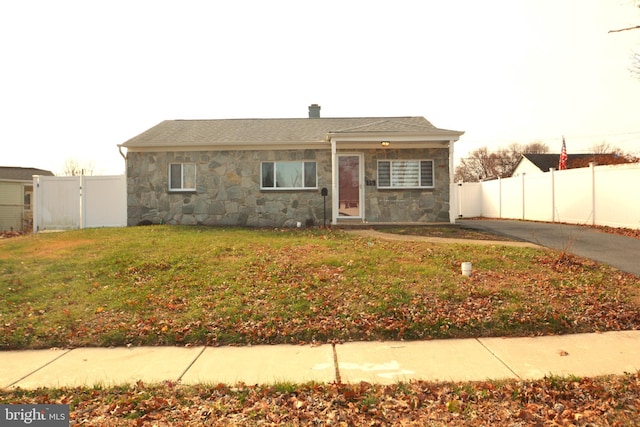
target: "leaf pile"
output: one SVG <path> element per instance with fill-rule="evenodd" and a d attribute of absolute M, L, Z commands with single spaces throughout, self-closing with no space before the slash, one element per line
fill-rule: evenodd
<path fill-rule="evenodd" d="M 463 383 L 432 383 L 420 381 L 392 385 L 352 384 L 279 384 L 268 386 L 235 385 L 183 386 L 171 383 L 147 386 L 140 382 L 132 386 L 104 389 L 99 388 L 41 389 L 34 391 L 17 390 L 0 392 L 0 403 L 41 404 L 70 404 L 71 425 L 124 426 L 308 425 L 368 426 L 398 425 L 419 426 L 424 425 L 447 426 L 618 426 L 635 425 L 640 416 L 640 373 L 594 378 L 567 378 L 551 377 L 535 381 L 514 381 Z"/>
<path fill-rule="evenodd" d="M 1 231 L 0 232 L 0 239 L 2 239 L 16 237 L 22 236 L 26 234 L 26 232 L 9 230 L 3 230 Z"/>
<path fill-rule="evenodd" d="M 617 227 L 603 226 L 588 226 L 603 232 L 620 235 L 622 236 L 634 238 L 640 238 L 640 229 L 633 229 Z"/>

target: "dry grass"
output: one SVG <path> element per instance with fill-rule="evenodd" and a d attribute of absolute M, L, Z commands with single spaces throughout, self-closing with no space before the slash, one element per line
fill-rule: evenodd
<path fill-rule="evenodd" d="M 0 240 L 1 349 L 85 346 L 292 343 L 359 340 L 453 338 L 488 336 L 515 336 L 631 329 L 640 327 L 640 287 L 637 278 L 604 265 L 551 250 L 506 247 L 498 245 L 444 244 L 378 240 L 330 230 L 259 230 L 156 226 L 119 229 L 92 229 Z M 474 274 L 469 278 L 460 275 L 460 262 L 473 260 Z"/>

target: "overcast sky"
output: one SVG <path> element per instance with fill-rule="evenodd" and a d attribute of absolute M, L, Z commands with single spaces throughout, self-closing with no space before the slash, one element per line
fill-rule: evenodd
<path fill-rule="evenodd" d="M 0 166 L 38 167 L 60 173 L 67 158 L 93 165 L 95 174 L 124 173 L 124 163 L 117 146 L 165 119 L 306 117 L 310 103 L 320 103 L 322 117 L 423 116 L 439 127 L 467 132 L 456 145 L 456 158 L 484 145 L 493 149 L 513 143 L 545 142 L 555 152 L 559 152 L 564 134 L 569 154 L 587 151 L 592 144 L 604 142 L 640 156 L 640 81 L 629 72 L 633 49 L 640 51 L 640 30 L 609 34 L 608 30 L 640 24 L 640 11 L 631 0 L 385 0 L 339 0 L 127 1 L 7 0 L 0 3 Z"/>

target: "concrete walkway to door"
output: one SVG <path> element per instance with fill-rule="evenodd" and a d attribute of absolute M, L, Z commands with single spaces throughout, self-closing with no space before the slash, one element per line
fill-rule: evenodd
<path fill-rule="evenodd" d="M 456 221 L 461 227 L 489 232 L 537 244 L 546 247 L 565 251 L 569 253 L 613 266 L 622 271 L 630 273 L 640 277 L 640 239 L 603 232 L 586 226 L 552 223 L 512 220 L 479 220 L 463 219 Z"/>

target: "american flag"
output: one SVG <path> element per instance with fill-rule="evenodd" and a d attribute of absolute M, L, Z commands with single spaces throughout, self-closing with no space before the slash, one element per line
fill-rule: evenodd
<path fill-rule="evenodd" d="M 559 170 L 563 170 L 567 169 L 567 160 L 568 158 L 566 149 L 566 145 L 564 137 L 563 137 L 561 154 L 560 154 L 558 171 Z"/>

